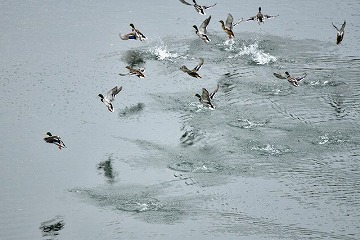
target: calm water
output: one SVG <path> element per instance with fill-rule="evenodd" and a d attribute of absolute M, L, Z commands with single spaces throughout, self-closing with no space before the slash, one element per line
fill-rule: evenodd
<path fill-rule="evenodd" d="M 234 29 L 236 38 L 233 44 L 229 43 L 218 22 L 230 13 L 237 19 L 256 15 L 258 6 L 251 2 L 228 1 L 206 11 L 212 18 L 208 28 L 211 44 L 205 44 L 195 34 L 192 25 L 199 25 L 206 18 L 197 14 L 194 9 L 179 2 L 154 0 L 144 5 L 144 1 L 119 2 L 79 1 L 3 1 L 0 5 L 1 80 L 0 181 L 0 239 L 300 239 L 360 239 L 360 132 L 359 128 L 360 90 L 360 48 L 359 1 L 277 1 L 276 5 L 267 1 L 261 5 L 265 14 L 281 15 L 260 25 L 254 22 L 242 23 Z M 213 90 L 219 82 L 220 89 L 214 100 L 215 110 L 202 109 L 194 95 L 204 87 Z M 124 86 L 114 103 L 115 112 L 110 114 L 97 96 L 116 86 Z M 118 33 L 128 33 L 132 21 L 148 38 L 147 42 L 119 40 Z M 308 74 L 300 87 L 296 88 L 285 81 L 274 77 L 272 73 L 285 71 L 297 75 Z M 61 136 L 68 148 L 60 151 L 42 140 L 47 130 Z M 199 81 L 178 70 L 181 64 L 193 68 L 202 57 L 205 61 Z M 126 64 L 146 68 L 146 79 L 118 75 L 126 72 Z M 340 45 L 335 44 L 336 32 L 331 23 L 339 26 L 347 20 L 344 39 Z M 212 2 L 198 0 L 206 5 Z"/>

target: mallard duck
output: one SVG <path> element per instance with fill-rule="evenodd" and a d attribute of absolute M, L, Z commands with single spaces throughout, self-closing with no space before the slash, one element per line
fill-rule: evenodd
<path fill-rule="evenodd" d="M 47 143 L 51 143 L 57 145 L 60 150 L 63 148 L 67 148 L 66 147 L 64 143 L 59 136 L 56 136 L 52 135 L 49 131 L 48 133 L 47 131 L 46 136 L 44 139 Z"/>
<path fill-rule="evenodd" d="M 263 23 L 265 19 L 269 19 L 279 16 L 279 15 L 274 16 L 262 14 L 261 9 L 261 7 L 259 7 L 259 11 L 256 16 L 251 17 L 248 19 L 246 20 L 249 21 L 258 21 L 258 24 Z"/>
<path fill-rule="evenodd" d="M 275 73 L 273 74 L 278 78 L 283 79 L 287 79 L 289 83 L 290 83 L 294 86 L 298 87 L 299 86 L 299 82 L 304 79 L 307 75 L 306 72 L 303 76 L 299 77 L 294 77 L 290 76 L 289 72 L 286 71 L 285 74 L 285 76 L 281 74 Z"/>
<path fill-rule="evenodd" d="M 116 86 L 110 90 L 105 97 L 101 94 L 98 94 L 98 95 L 101 99 L 102 103 L 103 102 L 110 112 L 113 112 L 114 110 L 112 103 L 114 100 L 116 95 L 122 90 L 122 86 L 118 87 Z"/>
<path fill-rule="evenodd" d="M 125 69 L 126 67 L 129 71 L 129 73 L 127 74 L 118 74 L 122 76 L 129 75 L 135 75 L 140 78 L 145 78 L 145 77 L 144 73 L 145 69 L 137 69 L 133 68 L 130 66 L 126 66 Z"/>
<path fill-rule="evenodd" d="M 196 33 L 205 43 L 207 43 L 211 41 L 206 34 L 207 34 L 207 27 L 211 19 L 211 16 L 208 17 L 208 18 L 204 20 L 202 24 L 201 24 L 199 28 L 198 29 L 196 25 L 193 25 L 194 29 L 195 27 Z"/>
<path fill-rule="evenodd" d="M 132 32 L 127 34 L 119 34 L 120 38 L 123 40 L 127 40 L 131 39 L 143 41 L 147 39 L 145 35 L 141 33 L 138 29 L 135 28 L 134 24 L 130 23 L 130 27 L 132 28 Z"/>
<path fill-rule="evenodd" d="M 346 23 L 346 21 L 344 21 L 344 24 L 343 22 L 341 29 L 340 27 L 340 31 L 332 22 L 333 27 L 337 30 L 337 36 L 336 43 L 339 44 L 343 39 L 344 34 L 344 30 Z"/>
<path fill-rule="evenodd" d="M 228 36 L 229 39 L 231 39 L 235 37 L 233 31 L 232 32 L 233 26 L 233 16 L 229 13 L 225 24 L 223 20 L 218 21 L 221 23 L 222 30 L 223 29 Z"/>
<path fill-rule="evenodd" d="M 202 95 L 196 94 L 194 95 L 199 98 L 199 100 L 203 105 L 204 107 L 208 107 L 210 109 L 215 109 L 215 108 L 211 102 L 214 96 L 217 92 L 219 88 L 219 84 L 218 83 L 216 88 L 213 92 L 209 93 L 206 88 L 202 88 Z"/>
<path fill-rule="evenodd" d="M 193 77 L 198 78 L 202 78 L 197 72 L 199 71 L 202 66 L 204 62 L 204 61 L 201 57 L 200 59 L 200 63 L 191 70 L 189 69 L 184 65 L 180 67 L 181 70 L 186 73 Z"/>
<path fill-rule="evenodd" d="M 194 6 L 195 10 L 201 15 L 206 15 L 205 10 L 212 7 L 216 5 L 217 3 L 214 4 L 209 6 L 201 6 L 197 4 L 196 0 L 193 0 L 193 2 L 194 4 L 189 3 L 184 0 L 181 0 L 179 1 L 187 5 Z"/>

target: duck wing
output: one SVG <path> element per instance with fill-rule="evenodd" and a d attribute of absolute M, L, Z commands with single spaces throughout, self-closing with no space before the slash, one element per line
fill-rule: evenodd
<path fill-rule="evenodd" d="M 200 26 L 198 31 L 200 32 L 198 33 L 205 34 L 207 33 L 207 29 L 206 29 L 211 19 L 211 14 L 207 19 L 206 18 Z"/>
<path fill-rule="evenodd" d="M 274 76 L 280 79 L 286 79 L 288 78 L 282 75 L 283 74 L 273 73 L 273 74 Z"/>
<path fill-rule="evenodd" d="M 274 18 L 280 15 L 271 16 L 273 15 L 263 15 L 264 18 L 269 19 Z"/>
<path fill-rule="evenodd" d="M 246 20 L 247 22 L 250 21 L 255 21 L 257 18 L 257 16 L 254 16 L 250 17 Z"/>
<path fill-rule="evenodd" d="M 341 31 L 332 23 L 333 27 L 339 32 Z"/>
<path fill-rule="evenodd" d="M 209 97 L 209 92 L 204 88 L 202 88 L 202 93 L 201 98 L 203 102 L 203 103 L 207 104 L 211 104 L 210 95 Z"/>
<path fill-rule="evenodd" d="M 125 34 L 119 34 L 119 37 L 123 40 L 136 39 L 136 34 L 132 32 L 131 33 Z"/>
<path fill-rule="evenodd" d="M 225 26 L 227 29 L 232 30 L 233 26 L 233 16 L 229 13 L 226 21 Z"/>
<path fill-rule="evenodd" d="M 343 22 L 341 29 L 339 30 L 343 32 L 346 25 L 346 21 L 344 21 L 344 24 Z"/>
<path fill-rule="evenodd" d="M 219 88 L 219 84 L 218 83 L 216 89 L 212 92 L 211 92 L 209 96 L 211 100 L 212 99 L 213 99 L 214 96 L 217 92 Z"/>
<path fill-rule="evenodd" d="M 296 80 L 299 81 L 303 80 L 307 75 L 306 72 L 303 76 L 299 77 L 295 77 Z"/>
<path fill-rule="evenodd" d="M 215 6 L 217 3 L 215 3 L 215 4 L 207 6 L 201 6 L 205 9 L 207 9 Z"/>
<path fill-rule="evenodd" d="M 178 0 L 181 2 L 186 5 L 188 5 L 192 6 L 194 4 L 189 3 L 184 0 Z"/>
<path fill-rule="evenodd" d="M 200 70 L 204 62 L 204 61 L 201 57 L 200 59 L 200 63 L 196 66 L 195 67 L 192 71 L 196 72 Z"/>
<path fill-rule="evenodd" d="M 239 22 L 234 23 L 233 26 L 234 27 L 244 21 L 244 19 L 242 18 L 237 21 Z"/>
<path fill-rule="evenodd" d="M 108 92 L 106 97 L 109 101 L 110 102 L 114 101 L 116 95 L 122 90 L 122 86 L 118 87 L 116 86 L 113 88 Z"/>

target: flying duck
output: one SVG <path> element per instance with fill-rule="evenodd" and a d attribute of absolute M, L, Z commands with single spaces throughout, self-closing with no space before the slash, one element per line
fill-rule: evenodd
<path fill-rule="evenodd" d="M 299 86 L 299 82 L 304 79 L 307 75 L 306 72 L 303 76 L 299 77 L 294 77 L 290 76 L 289 72 L 286 71 L 285 74 L 285 76 L 281 74 L 275 73 L 273 74 L 278 78 L 283 79 L 287 79 L 289 83 L 290 83 L 294 86 L 297 87 Z"/>
<path fill-rule="evenodd" d="M 196 0 L 193 0 L 193 2 L 194 4 L 189 3 L 184 0 L 181 0 L 179 1 L 187 5 L 194 6 L 195 10 L 201 15 L 206 15 L 205 10 L 212 7 L 216 5 L 217 3 L 214 4 L 209 6 L 201 6 L 197 4 Z"/>
<path fill-rule="evenodd" d="M 206 29 L 211 19 L 211 16 L 208 17 L 208 18 L 204 20 L 202 24 L 201 24 L 199 28 L 195 25 L 192 26 L 194 27 L 196 31 L 195 33 L 206 43 L 210 42 L 211 41 L 206 34 L 207 34 L 207 29 Z"/>
<path fill-rule="evenodd" d="M 137 69 L 133 68 L 130 66 L 126 66 L 125 69 L 126 67 L 129 71 L 129 73 L 127 74 L 120 74 L 122 73 L 118 74 L 122 76 L 129 75 L 135 75 L 139 78 L 145 78 L 145 77 L 144 73 L 145 69 Z"/>
<path fill-rule="evenodd" d="M 63 148 L 67 148 L 66 147 L 64 143 L 59 136 L 53 136 L 49 131 L 48 133 L 47 131 L 46 136 L 44 139 L 47 143 L 51 143 L 57 145 L 60 150 Z"/>
<path fill-rule="evenodd" d="M 261 9 L 261 7 L 259 7 L 259 11 L 256 16 L 251 17 L 248 19 L 246 20 L 249 21 L 258 21 L 259 26 L 261 24 L 259 23 L 264 23 L 264 20 L 267 19 L 273 18 L 279 16 L 279 15 L 274 16 L 262 14 Z"/>
<path fill-rule="evenodd" d="M 229 13 L 225 24 L 223 20 L 218 21 L 221 23 L 222 30 L 223 29 L 228 36 L 229 39 L 231 39 L 235 37 L 233 31 L 232 32 L 233 26 L 233 16 Z"/>
<path fill-rule="evenodd" d="M 130 23 L 130 27 L 132 28 L 132 32 L 127 34 L 119 34 L 120 38 L 123 40 L 127 40 L 131 39 L 143 41 L 147 39 L 145 35 L 141 33 L 138 29 L 135 28 L 134 24 Z"/>
<path fill-rule="evenodd" d="M 204 62 L 204 61 L 201 57 L 200 59 L 200 63 L 191 70 L 189 69 L 184 65 L 180 67 L 181 70 L 186 73 L 193 77 L 198 78 L 203 78 L 196 72 L 199 71 L 202 66 Z"/>
<path fill-rule="evenodd" d="M 346 23 L 346 21 L 344 21 L 344 24 L 343 22 L 341 29 L 340 27 L 340 31 L 332 22 L 333 27 L 337 30 L 337 34 L 336 43 L 339 44 L 343 39 L 344 34 L 344 30 Z"/>
<path fill-rule="evenodd" d="M 98 94 L 98 95 L 103 103 L 104 103 L 110 112 L 113 112 L 114 110 L 112 103 L 114 100 L 116 95 L 122 90 L 122 86 L 118 87 L 116 86 L 110 90 L 105 97 L 101 94 Z"/>
<path fill-rule="evenodd" d="M 203 105 L 205 107 L 209 107 L 207 108 L 214 110 L 212 109 L 216 109 L 215 108 L 211 102 L 214 96 L 217 92 L 219 88 L 219 84 L 218 84 L 216 89 L 213 92 L 209 93 L 206 88 L 202 88 L 202 93 L 201 95 L 197 94 L 194 95 L 199 98 L 199 100 Z"/>

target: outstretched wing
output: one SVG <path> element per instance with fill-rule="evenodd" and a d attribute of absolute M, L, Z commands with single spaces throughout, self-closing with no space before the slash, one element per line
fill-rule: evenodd
<path fill-rule="evenodd" d="M 215 6 L 217 3 L 214 4 L 209 6 L 201 6 L 205 9 L 207 9 Z"/>
<path fill-rule="evenodd" d="M 107 94 L 107 97 L 110 102 L 113 101 L 114 101 L 116 95 L 122 90 L 122 86 L 119 87 L 115 86 L 114 88 L 110 90 Z"/>
<path fill-rule="evenodd" d="M 286 77 L 282 75 L 277 73 L 273 73 L 275 77 L 279 78 L 280 79 L 286 79 Z"/>
<path fill-rule="evenodd" d="M 211 98 L 209 99 L 213 99 L 214 96 L 217 92 L 219 88 L 219 84 L 217 84 L 217 86 L 215 90 L 211 93 L 210 93 L 209 97 Z"/>
<path fill-rule="evenodd" d="M 196 67 L 192 70 L 196 72 L 200 70 L 204 62 L 204 61 L 201 57 L 200 59 L 200 63 L 196 66 L 194 66 Z"/>
<path fill-rule="evenodd" d="M 340 31 L 332 22 L 333 27 L 339 32 Z"/>
<path fill-rule="evenodd" d="M 199 31 L 200 33 L 205 34 L 207 33 L 206 27 L 207 27 L 211 19 L 211 15 L 206 19 L 205 19 L 201 25 L 200 24 Z"/>
<path fill-rule="evenodd" d="M 346 21 L 343 22 L 345 23 L 343 23 L 341 28 L 340 31 L 344 31 L 344 29 L 346 25 Z"/>
<path fill-rule="evenodd" d="M 233 26 L 234 27 L 244 21 L 244 19 L 242 18 L 237 21 L 239 22 L 234 23 Z"/>
<path fill-rule="evenodd" d="M 233 16 L 229 13 L 225 24 L 226 28 L 229 28 L 227 29 L 232 30 L 233 26 Z"/>
<path fill-rule="evenodd" d="M 184 0 L 178 0 L 184 4 L 189 5 L 193 5 L 189 3 Z"/>
<path fill-rule="evenodd" d="M 253 16 L 249 18 L 245 21 L 255 21 L 257 18 L 257 16 Z"/>
<path fill-rule="evenodd" d="M 271 16 L 273 15 L 263 15 L 264 18 L 269 19 L 274 18 L 280 15 Z"/>
<path fill-rule="evenodd" d="M 306 72 L 303 76 L 299 77 L 295 77 L 296 80 L 299 81 L 303 80 L 307 75 Z"/>

